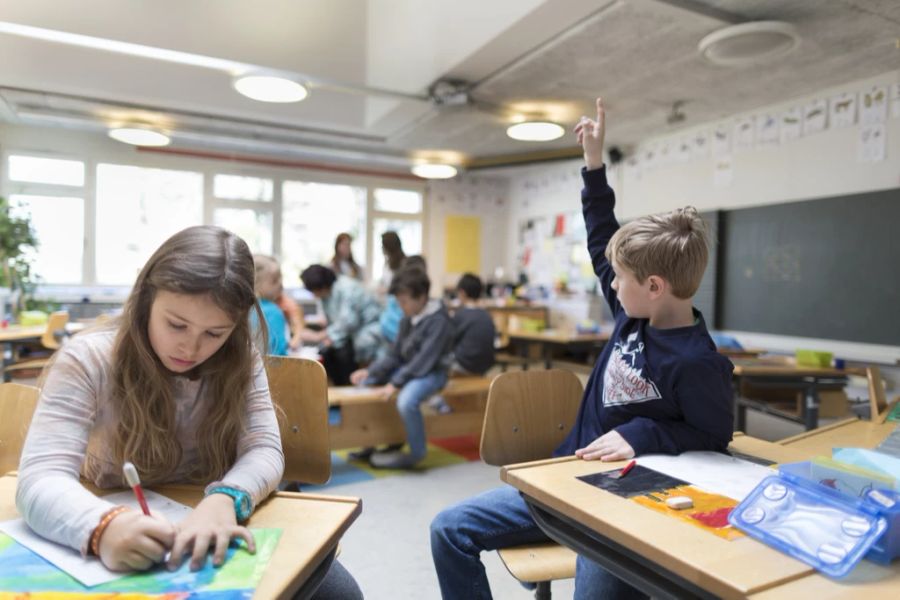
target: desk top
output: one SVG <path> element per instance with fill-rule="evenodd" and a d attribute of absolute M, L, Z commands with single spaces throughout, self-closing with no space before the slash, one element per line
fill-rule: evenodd
<path fill-rule="evenodd" d="M 40 325 L 26 326 L 14 325 L 0 329 L 0 343 L 14 342 L 35 339 L 40 339 L 47 330 L 46 323 Z M 66 326 L 67 333 L 72 334 L 79 332 L 85 328 L 87 324 L 81 323 L 73 323 L 69 322 Z"/>
<path fill-rule="evenodd" d="M 857 373 L 853 370 L 832 368 L 801 367 L 786 365 L 778 365 L 761 363 L 759 364 L 737 362 L 734 367 L 734 376 L 757 376 L 808 377 L 839 377 Z"/>
<path fill-rule="evenodd" d="M 811 574 L 812 568 L 748 537 L 728 541 L 666 515 L 652 511 L 632 501 L 601 490 L 576 479 L 579 476 L 622 467 L 625 461 L 605 463 L 566 458 L 503 467 L 501 478 L 524 493 L 636 552 L 649 560 L 721 597 L 742 597 Z M 801 452 L 736 433 L 732 448 L 740 452 L 780 462 L 788 462 L 807 458 Z"/>
<path fill-rule="evenodd" d="M 802 452 L 808 456 L 831 456 L 833 447 L 846 446 L 850 447 L 873 448 L 883 441 L 899 424 L 894 422 L 879 423 L 851 418 L 778 441 L 782 445 Z"/>
<path fill-rule="evenodd" d="M 250 527 L 283 529 L 278 545 L 254 594 L 255 599 L 265 599 L 283 596 L 290 597 L 312 573 L 316 567 L 337 544 L 341 537 L 361 512 L 361 500 L 356 498 L 284 492 L 278 492 L 260 505 L 249 521 Z M 19 517 L 15 507 L 15 494 L 16 478 L 13 473 L 0 477 L 0 521 Z M 193 507 L 202 497 L 202 489 L 193 486 L 171 485 L 158 487 L 153 490 Z"/>
<path fill-rule="evenodd" d="M 328 391 L 328 400 L 330 405 L 363 404 L 381 401 L 385 401 L 380 394 L 381 386 L 351 386 L 329 386 Z M 463 395 L 471 393 L 486 393 L 491 383 L 491 378 L 475 376 L 452 377 L 441 391 L 444 395 Z"/>
<path fill-rule="evenodd" d="M 604 342 L 610 340 L 610 332 L 588 333 L 577 333 L 573 331 L 569 331 L 552 329 L 546 329 L 538 332 L 530 331 L 511 330 L 506 333 L 510 338 L 515 339 L 542 342 L 548 342 L 564 344 L 570 343 L 589 342 Z"/>

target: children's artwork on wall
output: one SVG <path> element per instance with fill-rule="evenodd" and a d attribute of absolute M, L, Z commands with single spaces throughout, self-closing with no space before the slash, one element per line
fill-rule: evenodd
<path fill-rule="evenodd" d="M 798 107 L 794 107 L 784 111 L 781 115 L 781 119 L 780 134 L 782 143 L 795 140 L 800 138 L 802 133 L 802 110 Z"/>
<path fill-rule="evenodd" d="M 861 94 L 860 111 L 860 124 L 864 126 L 881 124 L 885 122 L 887 117 L 887 109 L 888 101 L 886 88 L 882 86 L 874 86 L 873 88 Z"/>
<path fill-rule="evenodd" d="M 695 158 L 707 158 L 710 154 L 710 145 L 709 132 L 704 130 L 694 133 L 691 139 L 692 149 L 692 156 Z"/>
<path fill-rule="evenodd" d="M 829 117 L 832 128 L 839 128 L 851 126 L 856 122 L 856 103 L 857 97 L 856 93 L 846 92 L 835 96 L 830 99 L 830 110 Z"/>
<path fill-rule="evenodd" d="M 725 187 L 730 186 L 733 180 L 733 168 L 731 156 L 723 156 L 716 159 L 714 167 L 714 175 L 713 173 L 714 185 L 717 187 Z"/>
<path fill-rule="evenodd" d="M 891 87 L 891 113 L 893 118 L 900 118 L 900 83 L 894 83 Z"/>
<path fill-rule="evenodd" d="M 731 136 L 729 131 L 724 125 L 720 125 L 715 130 L 713 134 L 712 153 L 714 158 L 719 159 L 723 157 L 730 156 L 731 152 Z"/>
<path fill-rule="evenodd" d="M 752 117 L 749 117 L 740 119 L 735 123 L 733 131 L 733 147 L 736 152 L 753 148 L 754 144 L 755 132 L 754 121 Z"/>
<path fill-rule="evenodd" d="M 770 114 L 759 115 L 756 120 L 756 140 L 759 145 L 776 145 L 780 142 L 779 127 L 779 119 L 776 115 L 769 113 Z"/>
<path fill-rule="evenodd" d="M 827 125 L 827 108 L 825 99 L 818 99 L 809 103 L 804 107 L 803 120 L 803 135 L 810 135 L 824 131 Z"/>
<path fill-rule="evenodd" d="M 886 128 L 884 123 L 875 124 L 862 126 L 859 131 L 858 150 L 858 162 L 879 162 L 885 160 L 886 148 Z"/>
<path fill-rule="evenodd" d="M 460 274 L 468 272 L 475 273 L 481 273 L 481 236 L 482 232 L 480 216 L 448 215 L 445 218 L 445 268 L 447 272 Z"/>
<path fill-rule="evenodd" d="M 110 582 L 91 587 L 86 587 L 60 569 L 5 534 L 0 533 L 0 590 L 12 593 L 10 598 L 20 598 L 26 591 L 30 598 L 42 597 L 53 598 L 106 599 L 120 597 L 131 600 L 140 598 L 167 599 L 184 598 L 218 600 L 250 600 L 275 550 L 282 531 L 278 529 L 253 529 L 257 553 L 249 554 L 242 546 L 229 548 L 226 562 L 222 567 L 214 568 L 209 560 L 199 571 L 191 571 L 187 559 L 178 570 L 170 572 L 161 565 L 151 571 L 129 574 Z"/>

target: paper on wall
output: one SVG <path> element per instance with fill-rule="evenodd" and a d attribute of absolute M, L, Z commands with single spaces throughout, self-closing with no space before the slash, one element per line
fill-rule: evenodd
<path fill-rule="evenodd" d="M 835 96 L 830 99 L 830 111 L 829 116 L 832 128 L 838 128 L 850 126 L 854 124 L 856 120 L 856 93 L 846 92 Z"/>

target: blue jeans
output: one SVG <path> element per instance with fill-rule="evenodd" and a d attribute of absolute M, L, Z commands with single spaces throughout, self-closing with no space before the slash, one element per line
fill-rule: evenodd
<path fill-rule="evenodd" d="M 443 600 L 467 599 L 484 600 L 492 598 L 484 567 L 479 558 L 481 552 L 512 546 L 549 541 L 548 537 L 537 527 L 517 489 L 506 485 L 465 500 L 442 511 L 431 523 L 431 549 Z M 574 600 L 586 600 L 596 598 L 647 598 L 642 593 L 614 576 L 594 562 L 578 556 Z"/>
<path fill-rule="evenodd" d="M 397 399 L 397 408 L 404 423 L 411 456 L 415 461 L 423 459 L 427 452 L 424 422 L 419 405 L 429 397 L 440 390 L 446 385 L 448 377 L 446 372 L 440 371 L 435 371 L 422 377 L 410 380 L 400 389 Z"/>

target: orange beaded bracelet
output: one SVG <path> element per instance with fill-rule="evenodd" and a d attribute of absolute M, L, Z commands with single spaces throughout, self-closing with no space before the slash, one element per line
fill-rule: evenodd
<path fill-rule="evenodd" d="M 100 521 L 91 534 L 90 543 L 90 548 L 92 553 L 99 557 L 99 544 L 101 536 L 109 524 L 115 517 L 130 509 L 125 506 L 116 506 L 103 514 Z"/>

